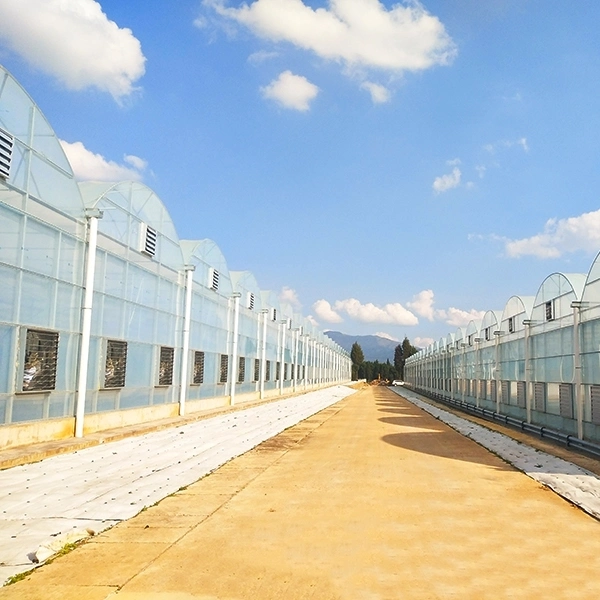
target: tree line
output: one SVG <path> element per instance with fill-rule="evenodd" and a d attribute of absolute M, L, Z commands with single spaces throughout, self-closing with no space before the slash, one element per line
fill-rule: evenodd
<path fill-rule="evenodd" d="M 418 349 L 411 344 L 409 339 L 405 337 L 402 343 L 395 346 L 393 364 L 389 359 L 385 362 L 373 361 L 366 361 L 361 347 L 358 342 L 354 342 L 351 349 L 350 355 L 352 363 L 352 380 L 366 379 L 367 382 L 378 380 L 385 380 L 389 381 L 398 380 L 404 380 L 404 367 L 407 358 L 418 352 Z"/>

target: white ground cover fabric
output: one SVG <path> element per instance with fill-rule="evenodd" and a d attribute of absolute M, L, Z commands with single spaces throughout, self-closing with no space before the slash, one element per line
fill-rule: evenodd
<path fill-rule="evenodd" d="M 35 567 L 36 551 L 56 539 L 66 539 L 75 532 L 90 530 L 97 533 L 133 516 L 143 509 L 201 478 L 233 458 L 246 452 L 264 441 L 348 396 L 356 390 L 343 386 L 335 386 L 176 427 L 49 458 L 40 462 L 0 471 L 0 585 L 13 575 Z"/>
<path fill-rule="evenodd" d="M 533 448 L 506 436 L 464 419 L 421 400 L 421 396 L 407 389 L 394 391 L 465 436 L 472 439 L 533 479 L 541 483 L 593 516 L 600 519 L 600 478 L 593 473 L 562 459 Z"/>

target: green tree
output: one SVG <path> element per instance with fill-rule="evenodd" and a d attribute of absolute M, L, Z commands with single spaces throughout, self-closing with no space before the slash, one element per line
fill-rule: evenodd
<path fill-rule="evenodd" d="M 400 347 L 401 349 L 402 360 L 400 369 L 398 369 L 398 374 L 400 379 L 404 380 L 404 366 L 407 359 L 418 352 L 418 349 L 410 343 L 410 341 L 406 335 Z M 399 348 L 397 346 L 396 350 Z"/>
<path fill-rule="evenodd" d="M 352 363 L 352 380 L 358 380 L 359 376 L 360 367 L 364 362 L 364 354 L 360 345 L 358 342 L 354 342 L 351 348 L 350 356 Z"/>
<path fill-rule="evenodd" d="M 403 368 L 404 362 L 403 349 L 402 344 L 398 344 L 395 348 L 394 353 L 394 366 L 399 374 L 401 373 Z"/>

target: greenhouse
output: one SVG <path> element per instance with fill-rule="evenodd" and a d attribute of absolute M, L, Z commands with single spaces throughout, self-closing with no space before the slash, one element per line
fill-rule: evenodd
<path fill-rule="evenodd" d="M 10 74 L 0 66 L 0 322 L 0 448 L 90 432 L 346 382 L 350 377 L 350 359 L 347 353 L 273 293 L 261 289 L 250 271 L 230 272 L 218 245 L 209 239 L 181 240 L 165 206 L 153 190 L 140 182 L 78 182 L 54 132 L 36 104 Z"/>
<path fill-rule="evenodd" d="M 525 297 L 511 296 L 502 311 L 487 311 L 481 322 L 471 321 L 466 329 L 460 328 L 454 333 L 407 359 L 405 373 L 406 384 L 425 394 L 483 408 L 590 442 L 600 443 L 600 347 L 597 341 L 600 337 L 600 256 L 598 254 L 587 275 L 554 273 L 542 282 L 535 296 Z"/>

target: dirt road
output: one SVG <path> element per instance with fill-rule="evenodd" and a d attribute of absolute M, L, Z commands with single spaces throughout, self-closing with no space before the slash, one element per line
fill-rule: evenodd
<path fill-rule="evenodd" d="M 371 599 L 600 598 L 600 524 L 474 443 L 385 388 L 366 388 L 268 441 L 192 485 L 33 573 L 26 580 L 0 590 L 0 599 L 154 600 L 315 599 Z"/>

